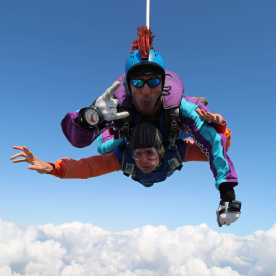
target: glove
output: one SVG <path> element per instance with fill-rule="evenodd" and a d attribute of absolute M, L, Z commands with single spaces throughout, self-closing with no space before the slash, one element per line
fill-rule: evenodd
<path fill-rule="evenodd" d="M 111 87 L 107 89 L 105 93 L 96 100 L 95 104 L 103 116 L 105 121 L 108 121 L 121 119 L 126 117 L 129 116 L 129 112 L 123 112 L 117 113 L 117 109 L 118 101 L 117 99 L 111 98 L 120 85 L 120 81 L 115 81 Z"/>
<path fill-rule="evenodd" d="M 234 200 L 231 202 L 226 202 L 220 201 L 220 204 L 216 212 L 217 216 L 218 227 L 222 227 L 223 224 L 224 225 L 230 226 L 230 224 L 235 222 L 240 216 L 241 202 Z"/>

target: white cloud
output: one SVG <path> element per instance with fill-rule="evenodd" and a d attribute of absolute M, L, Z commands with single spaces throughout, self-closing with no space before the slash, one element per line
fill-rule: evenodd
<path fill-rule="evenodd" d="M 155 227 L 147 226 L 129 231 L 117 232 L 110 232 L 90 224 L 84 224 L 76 222 L 55 226 L 51 224 L 36 226 L 19 227 L 12 223 L 0 221 L 0 276 L 37 276 L 41 275 L 50 276 L 103 276 L 107 275 L 130 276 L 197 276 L 231 276 L 246 275 L 253 276 L 276 275 L 276 224 L 268 231 L 257 231 L 252 236 L 240 237 L 230 234 L 220 234 L 212 230 L 205 223 L 198 226 L 185 226 L 177 228 L 176 231 L 170 231 L 164 226 Z"/>

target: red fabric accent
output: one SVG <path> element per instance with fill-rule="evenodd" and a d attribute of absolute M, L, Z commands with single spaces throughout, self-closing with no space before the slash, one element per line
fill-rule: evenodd
<path fill-rule="evenodd" d="M 118 140 L 119 136 L 118 132 L 116 132 L 112 129 L 114 128 L 109 128 L 108 131 L 109 129 L 109 134 L 110 136 L 114 136 L 114 140 Z"/>
<path fill-rule="evenodd" d="M 116 132 L 114 134 L 114 140 L 118 140 L 119 136 L 119 134 L 120 133 Z"/>
<path fill-rule="evenodd" d="M 225 122 L 219 125 L 214 123 L 212 124 L 214 128 L 215 128 L 218 133 L 224 134 L 226 131 L 226 123 L 228 122 L 224 121 Z"/>
<path fill-rule="evenodd" d="M 142 59 L 147 58 L 149 57 L 149 53 L 150 49 L 154 49 L 152 45 L 153 40 L 155 36 L 152 35 L 153 33 L 150 27 L 149 30 L 146 26 L 142 26 L 137 28 L 138 39 L 134 39 L 132 43 L 131 50 L 130 54 L 131 53 L 139 49 Z"/>

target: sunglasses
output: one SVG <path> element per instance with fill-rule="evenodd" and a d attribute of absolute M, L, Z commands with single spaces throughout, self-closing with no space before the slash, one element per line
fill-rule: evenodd
<path fill-rule="evenodd" d="M 153 78 L 153 79 L 144 80 L 140 79 L 132 79 L 131 82 L 134 87 L 141 88 L 145 85 L 146 82 L 147 84 L 150 88 L 158 87 L 157 86 L 161 83 L 161 79 L 157 78 Z"/>
<path fill-rule="evenodd" d="M 155 148 L 153 148 L 142 152 L 138 151 L 137 150 L 133 151 L 132 158 L 138 161 L 141 161 L 142 160 L 142 156 L 144 155 L 146 159 L 151 160 L 152 160 L 159 156 L 159 151 Z"/>

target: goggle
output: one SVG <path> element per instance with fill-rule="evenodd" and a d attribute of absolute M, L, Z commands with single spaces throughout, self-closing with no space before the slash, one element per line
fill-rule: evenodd
<path fill-rule="evenodd" d="M 138 150 L 133 151 L 132 156 L 132 158 L 138 161 L 141 161 L 142 160 L 142 156 L 145 156 L 146 159 L 151 160 L 152 160 L 158 157 L 159 155 L 159 150 L 155 149 L 157 148 L 152 148 L 150 149 L 149 149 L 145 151 L 141 152 L 142 151 L 136 151 Z"/>
<path fill-rule="evenodd" d="M 132 79 L 131 82 L 134 87 L 141 88 L 145 85 L 146 82 L 147 84 L 150 88 L 158 87 L 157 86 L 161 83 L 161 79 L 157 78 L 155 78 L 146 80 L 140 79 Z"/>

